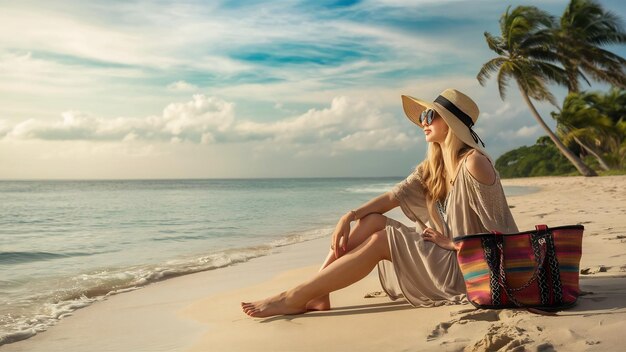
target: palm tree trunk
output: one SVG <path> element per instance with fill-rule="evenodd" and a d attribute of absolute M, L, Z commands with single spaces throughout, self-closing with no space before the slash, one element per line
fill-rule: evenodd
<path fill-rule="evenodd" d="M 590 147 L 585 144 L 577 137 L 573 136 L 574 140 L 584 149 L 598 160 L 599 165 L 603 170 L 607 171 L 611 168 L 608 165 L 600 155 Z"/>
<path fill-rule="evenodd" d="M 532 113 L 537 121 L 544 129 L 548 135 L 555 144 L 558 149 L 575 167 L 579 171 L 581 175 L 589 177 L 590 176 L 597 176 L 597 173 L 585 164 L 565 146 L 551 130 L 544 121 L 534 106 L 529 97 L 527 93 L 519 86 L 522 96 L 529 107 Z"/>

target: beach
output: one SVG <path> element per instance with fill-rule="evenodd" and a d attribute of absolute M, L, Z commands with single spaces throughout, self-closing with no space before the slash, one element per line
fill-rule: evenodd
<path fill-rule="evenodd" d="M 413 308 L 403 300 L 391 301 L 383 294 L 375 271 L 358 283 L 331 295 L 332 311 L 312 312 L 301 315 L 253 319 L 242 313 L 238 303 L 263 298 L 289 288 L 316 272 L 328 249 L 329 238 L 320 238 L 276 248 L 275 253 L 223 268 L 195 273 L 153 283 L 140 289 L 111 296 L 75 311 L 48 330 L 29 339 L 1 346 L 2 351 L 350 351 L 524 351 L 621 351 L 626 337 L 621 335 L 626 323 L 626 176 L 600 177 L 547 177 L 503 180 L 504 186 L 536 187 L 537 192 L 509 197 L 508 202 L 520 230 L 532 229 L 537 223 L 552 226 L 579 224 L 585 225 L 580 282 L 582 293 L 577 305 L 554 316 L 544 316 L 517 309 L 495 310 L 479 310 L 468 304 L 426 308 Z M 409 220 L 395 209 L 387 215 L 409 224 Z"/>

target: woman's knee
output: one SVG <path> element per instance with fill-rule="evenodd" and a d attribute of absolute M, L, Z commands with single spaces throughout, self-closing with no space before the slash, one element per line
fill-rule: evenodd
<path fill-rule="evenodd" d="M 387 217 L 381 214 L 373 213 L 368 215 L 356 221 L 356 227 L 366 227 L 370 228 L 372 232 L 377 231 L 383 229 L 386 225 Z"/>
<path fill-rule="evenodd" d="M 386 217 L 380 214 L 370 214 L 358 220 L 353 228 L 352 228 L 348 242 L 350 250 L 356 248 L 366 241 L 371 241 L 372 236 L 381 231 L 385 234 L 385 238 L 377 238 L 381 236 L 377 234 L 376 242 L 371 242 L 377 244 L 382 240 L 386 241 L 386 233 L 385 229 L 387 221 Z"/>

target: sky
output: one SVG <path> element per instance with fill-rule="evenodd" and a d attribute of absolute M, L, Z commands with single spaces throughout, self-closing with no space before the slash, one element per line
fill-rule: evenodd
<path fill-rule="evenodd" d="M 476 128 L 493 158 L 522 145 L 531 145 L 543 134 L 513 84 L 504 101 L 500 99 L 494 80 L 482 88 L 475 78 L 483 63 L 496 56 L 486 45 L 483 32 L 500 35 L 498 21 L 508 6 L 535 5 L 558 17 L 569 1 L 435 0 L 391 0 L 163 1 L 69 1 L 0 1 L 0 179 L 133 179 L 405 176 L 424 158 L 427 146 L 421 130 L 403 115 L 400 96 L 404 94 L 431 101 L 446 88 L 457 88 L 477 101 L 481 111 Z M 626 3 L 619 0 L 601 0 L 601 5 L 626 19 Z M 538 109 L 553 127 L 549 112 L 556 108 L 539 102 Z M 564 88 L 550 87 L 559 101 L 565 96 Z M 612 47 L 612 51 L 626 57 L 625 47 Z M 594 83 L 589 90 L 604 90 L 608 87 Z"/>

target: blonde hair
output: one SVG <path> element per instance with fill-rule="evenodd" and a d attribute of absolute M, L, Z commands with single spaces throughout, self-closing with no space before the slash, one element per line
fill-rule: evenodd
<path fill-rule="evenodd" d="M 449 129 L 444 142 L 446 146 L 445 153 L 441 146 L 437 143 L 430 143 L 429 146 L 426 159 L 416 167 L 419 174 L 421 174 L 422 184 L 425 190 L 427 207 L 431 218 L 435 221 L 439 231 L 442 231 L 439 217 L 435 215 L 434 203 L 438 200 L 442 202 L 446 199 L 448 188 L 448 182 L 452 182 L 459 163 L 466 154 L 473 150 L 472 148 L 458 138 L 454 133 L 452 129 Z"/>

